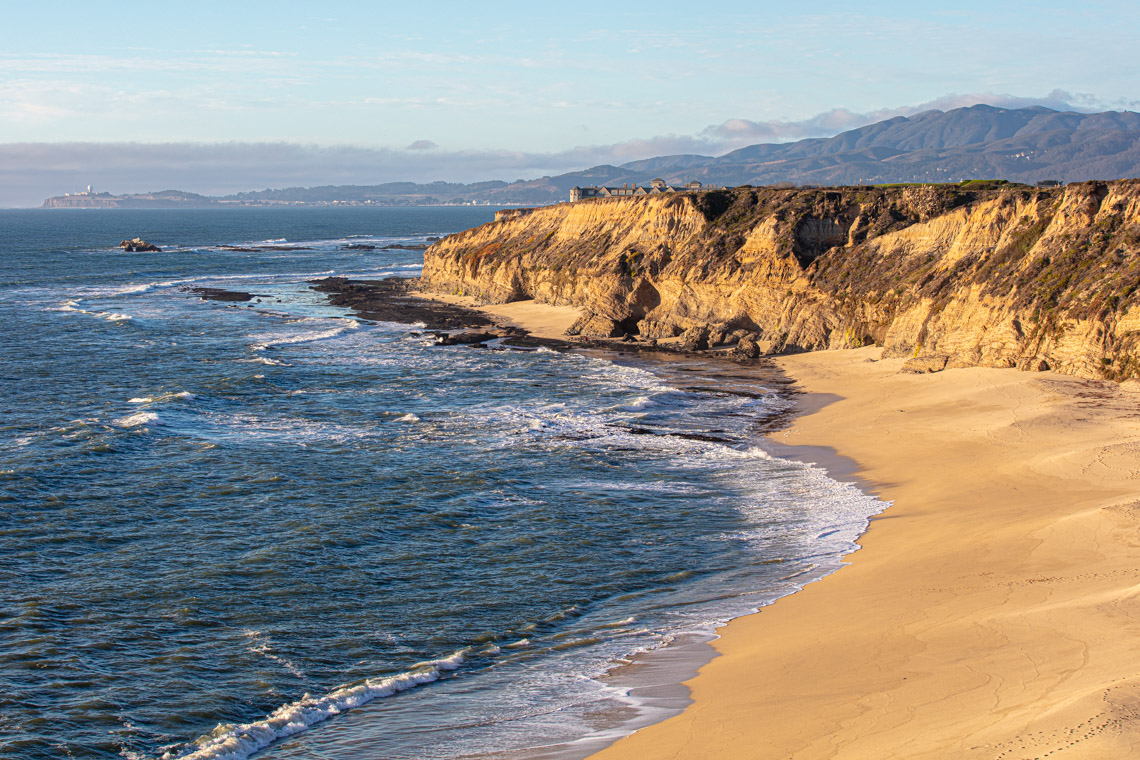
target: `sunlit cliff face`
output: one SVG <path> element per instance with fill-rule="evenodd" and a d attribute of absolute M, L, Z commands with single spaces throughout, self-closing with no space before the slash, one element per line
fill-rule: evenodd
<path fill-rule="evenodd" d="M 1041 189 L 1000 183 L 802 190 L 750 189 L 662 197 L 593 200 L 539 209 L 446 238 L 426 252 L 424 285 L 436 291 L 463 292 L 495 303 L 524 299 L 582 307 L 588 314 L 581 327 L 584 335 L 668 338 L 702 325 L 726 333 L 753 333 L 774 352 L 882 345 L 888 355 L 923 358 L 927 369 L 961 366 L 1015 367 L 1115 379 L 1137 376 L 1140 366 L 1140 313 L 1132 310 L 1140 283 L 1140 180 Z"/>

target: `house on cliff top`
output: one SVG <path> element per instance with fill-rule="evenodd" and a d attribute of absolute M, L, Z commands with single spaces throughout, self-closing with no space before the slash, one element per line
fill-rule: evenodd
<path fill-rule="evenodd" d="M 709 186 L 702 186 L 701 182 L 694 180 L 678 186 L 668 185 L 662 178 L 654 178 L 649 187 L 626 183 L 619 187 L 582 187 L 576 186 L 571 189 L 570 198 L 572 202 L 589 198 L 612 197 L 642 196 L 665 193 L 719 189 Z"/>

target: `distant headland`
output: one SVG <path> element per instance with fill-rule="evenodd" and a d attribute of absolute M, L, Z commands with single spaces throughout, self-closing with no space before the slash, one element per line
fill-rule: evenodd
<path fill-rule="evenodd" d="M 427 183 L 394 182 L 372 185 L 331 185 L 269 189 L 218 196 L 206 196 L 178 190 L 119 195 L 91 192 L 62 195 L 44 201 L 45 208 L 161 208 L 233 206 L 389 206 L 448 205 L 539 206 L 567 201 L 576 186 L 584 199 L 593 187 L 599 196 L 634 194 L 653 194 L 655 179 L 664 187 L 688 190 L 687 183 L 698 182 L 703 186 L 845 186 L 899 183 L 942 184 L 981 178 L 998 178 L 1029 185 L 1050 180 L 1069 182 L 1140 177 L 1140 113 L 1119 110 L 1100 113 L 1062 112 L 1042 107 L 1011 109 L 977 105 L 948 111 L 931 110 L 908 117 L 897 117 L 825 138 L 752 145 L 717 157 L 693 154 L 663 156 L 527 180 L 460 183 L 439 181 Z"/>
<path fill-rule="evenodd" d="M 361 197 L 365 188 L 346 186 L 341 193 L 333 193 L 343 197 L 323 197 L 329 195 L 320 188 L 296 188 L 292 198 L 260 197 L 289 191 L 264 191 L 260 193 L 244 193 L 237 196 L 212 197 L 184 191 L 172 190 L 146 193 L 116 194 L 92 191 L 90 185 L 86 191 L 51 197 L 43 201 L 42 208 L 124 208 L 133 209 L 156 208 L 278 207 L 307 206 L 455 206 L 490 205 L 489 200 L 477 201 L 465 198 L 440 199 L 427 194 L 383 195 L 376 197 Z"/>

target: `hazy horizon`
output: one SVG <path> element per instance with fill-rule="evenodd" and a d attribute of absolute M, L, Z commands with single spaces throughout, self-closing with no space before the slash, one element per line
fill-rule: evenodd
<path fill-rule="evenodd" d="M 1045 1 L 1029 15 L 972 2 L 951 10 L 917 9 L 897 3 L 875 3 L 856 12 L 838 3 L 822 3 L 809 11 L 728 1 L 712 9 L 677 3 L 576 4 L 574 13 L 507 2 L 435 12 L 326 3 L 319 12 L 267 3 L 205 4 L 219 13 L 184 14 L 148 3 L 122 3 L 111 13 L 87 3 L 62 2 L 49 8 L 19 7 L 0 34 L 0 109 L 0 207 L 37 206 L 44 198 L 91 186 L 117 194 L 176 189 L 211 195 L 289 186 L 527 179 L 680 152 L 718 155 L 751 144 L 827 136 L 895 116 L 985 103 L 1005 107 L 1036 105 L 1085 111 L 1135 108 L 1133 69 L 1103 66 L 1103 60 L 1130 60 L 1137 9 L 1110 1 L 1075 8 Z"/>

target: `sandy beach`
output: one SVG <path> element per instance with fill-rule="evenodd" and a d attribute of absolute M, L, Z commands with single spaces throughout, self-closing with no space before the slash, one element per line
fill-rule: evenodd
<path fill-rule="evenodd" d="M 607 760 L 626 758 L 1125 758 L 1140 754 L 1140 500 L 1140 393 L 1126 387 L 1062 376 L 993 369 L 958 369 L 930 375 L 899 375 L 900 360 L 880 360 L 874 348 L 781 357 L 777 363 L 805 390 L 804 415 L 774 437 L 779 447 L 824 447 L 854 461 L 859 476 L 892 507 L 872 522 L 849 566 L 760 612 L 728 624 L 715 647 L 720 653 L 689 683 L 695 703 L 680 715 L 631 735 L 595 756 Z"/>
<path fill-rule="evenodd" d="M 571 306 L 557 306 L 537 303 L 533 300 L 518 301 L 504 304 L 481 304 L 471 297 L 448 294 L 428 293 L 416 293 L 419 297 L 478 310 L 489 315 L 501 324 L 521 327 L 535 337 L 551 339 L 567 340 L 566 331 L 582 314 L 581 310 Z"/>
<path fill-rule="evenodd" d="M 667 758 L 1125 758 L 1140 753 L 1140 387 L 1041 373 L 974 368 L 924 375 L 900 374 L 902 359 L 882 360 L 880 348 L 802 354 L 774 359 L 802 392 L 799 415 L 790 427 L 771 435 L 776 454 L 817 462 L 838 477 L 851 478 L 892 505 L 874 521 L 843 569 L 752 615 L 731 622 L 714 645 L 718 655 L 687 683 L 694 702 L 684 713 L 630 735 L 592 757 L 604 760 Z M 448 299 L 488 311 L 545 337 L 560 337 L 574 311 L 525 302 L 483 308 L 466 299 Z"/>

